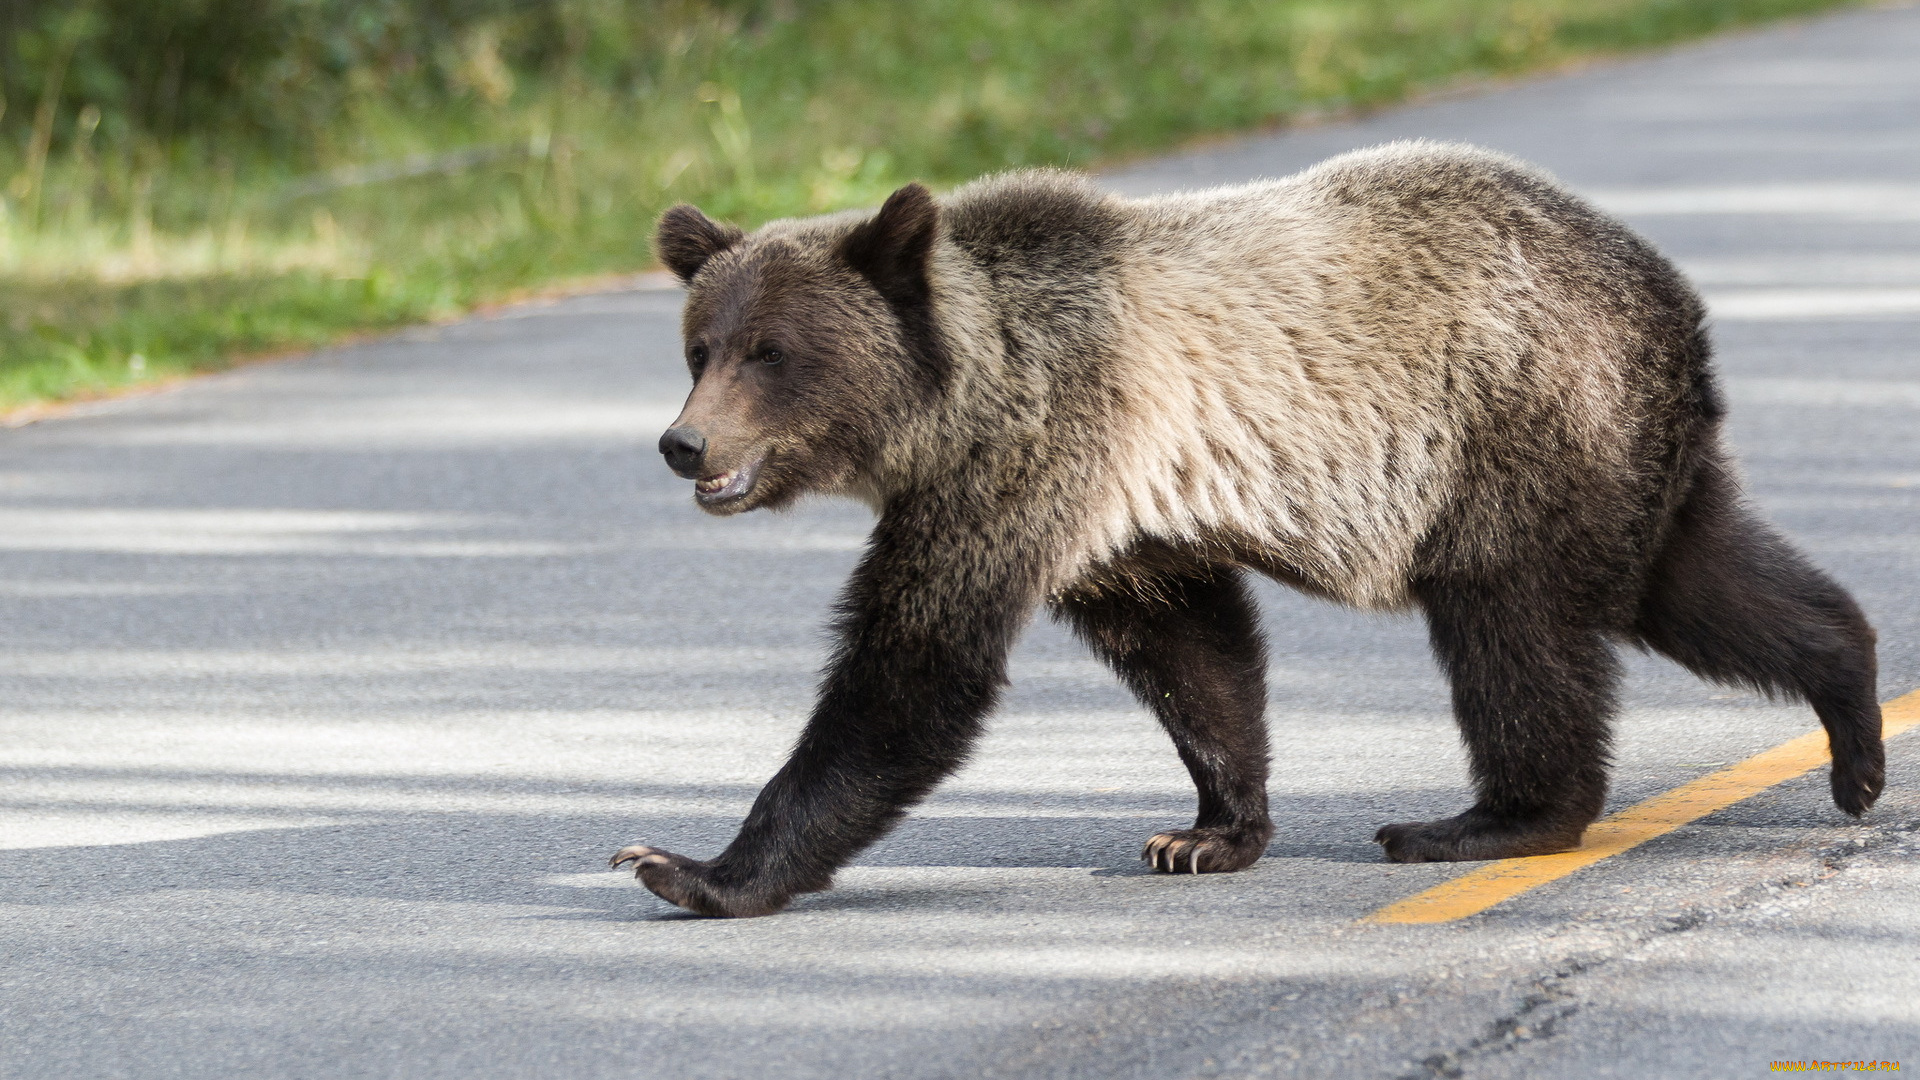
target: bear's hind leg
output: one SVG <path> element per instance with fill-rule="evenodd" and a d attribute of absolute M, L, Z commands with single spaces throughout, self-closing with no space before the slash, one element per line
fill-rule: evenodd
<path fill-rule="evenodd" d="M 1802 699 L 1811 704 L 1828 733 L 1832 756 L 1831 793 L 1841 810 L 1858 817 L 1874 804 L 1885 784 L 1874 632 L 1852 597 L 1741 505 L 1731 481 L 1716 464 L 1705 469 L 1676 517 L 1668 543 L 1654 566 L 1634 632 L 1641 642 L 1707 679 Z"/>
<path fill-rule="evenodd" d="M 1603 807 L 1607 781 L 1609 729 L 1619 665 L 1604 635 L 1580 614 L 1568 590 L 1544 581 L 1529 589 L 1518 578 L 1504 582 L 1425 582 L 1420 588 L 1434 650 L 1451 682 L 1454 712 L 1468 751 L 1478 799 L 1465 813 L 1444 820 L 1387 825 L 1375 835 L 1390 860 L 1401 862 L 1484 860 L 1546 854 L 1574 848 Z"/>
<path fill-rule="evenodd" d="M 1158 834 L 1149 840 L 1141 855 L 1157 871 L 1186 873 L 1230 872 L 1249 866 L 1263 854 L 1273 832 L 1267 802 L 1268 743 L 1265 722 L 1265 652 L 1254 605 L 1237 571 L 1222 569 L 1186 575 L 1159 573 L 1098 594 L 1069 596 L 1055 603 L 1054 610 L 1123 680 L 1166 728 L 1198 789 L 1198 814 L 1193 828 Z"/>

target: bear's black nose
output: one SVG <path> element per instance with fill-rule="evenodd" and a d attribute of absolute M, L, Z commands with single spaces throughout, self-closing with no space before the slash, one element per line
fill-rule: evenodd
<path fill-rule="evenodd" d="M 658 445 L 670 468 L 680 477 L 698 480 L 707 440 L 695 428 L 675 427 L 667 430 L 661 438 Z"/>

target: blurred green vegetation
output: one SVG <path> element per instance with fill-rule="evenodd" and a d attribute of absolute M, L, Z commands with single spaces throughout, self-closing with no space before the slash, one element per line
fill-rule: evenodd
<path fill-rule="evenodd" d="M 681 199 L 742 223 L 875 202 L 908 178 L 944 184 L 1015 165 L 1085 165 L 1165 149 L 1197 135 L 1281 122 L 1304 112 L 1377 105 L 1462 78 L 1498 76 L 1837 5 L 1834 0 L 169 0 L 0 0 L 0 409 L 215 366 L 237 353 L 321 342 L 346 331 L 435 317 L 558 279 L 644 268 L 652 218 Z"/>

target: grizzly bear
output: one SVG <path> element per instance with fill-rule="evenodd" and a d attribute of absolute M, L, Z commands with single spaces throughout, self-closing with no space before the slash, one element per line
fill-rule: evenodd
<path fill-rule="evenodd" d="M 682 327 L 693 392 L 659 448 L 706 512 L 724 516 L 830 493 L 867 502 L 878 522 L 837 607 L 835 646 L 810 721 L 727 849 L 707 862 L 642 845 L 615 854 L 660 898 L 707 916 L 763 916 L 819 889 L 963 761 L 1004 685 L 1009 648 L 1043 602 L 1114 669 L 1166 729 L 1199 790 L 1195 825 L 1148 839 L 1142 858 L 1162 873 L 1234 872 L 1258 860 L 1269 842 L 1263 639 L 1243 576 L 1250 571 L 1352 606 L 1422 612 L 1470 760 L 1476 801 L 1454 818 L 1386 825 L 1375 837 L 1391 861 L 1486 860 L 1575 848 L 1604 805 L 1620 642 L 1660 652 L 1706 678 L 1806 700 L 1830 735 L 1832 798 L 1850 815 L 1867 811 L 1884 786 L 1873 633 L 1853 599 L 1749 510 L 1719 433 L 1723 414 L 1697 294 L 1650 245 L 1531 167 L 1472 147 L 1410 142 L 1347 154 L 1285 179 L 1142 200 L 1108 196 L 1072 174 L 1037 170 L 984 179 L 938 201 L 919 184 L 898 189 L 877 212 L 774 222 L 749 235 L 678 205 L 659 220 L 656 252 L 688 288 Z"/>

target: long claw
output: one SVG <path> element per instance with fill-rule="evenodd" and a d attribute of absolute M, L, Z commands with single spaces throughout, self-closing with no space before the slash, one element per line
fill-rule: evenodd
<path fill-rule="evenodd" d="M 1270 830 L 1232 830 L 1208 827 L 1197 828 L 1157 834 L 1148 839 L 1141 855 L 1153 870 L 1170 874 L 1184 873 L 1194 875 L 1234 871 L 1249 865 L 1259 857 L 1260 849 L 1271 834 Z M 1204 869 L 1200 866 L 1203 856 L 1208 864 Z"/>
<path fill-rule="evenodd" d="M 610 868 L 618 869 L 628 862 L 638 863 L 648 856 L 655 855 L 657 850 L 645 845 L 633 845 L 622 849 L 614 854 L 609 861 Z"/>

